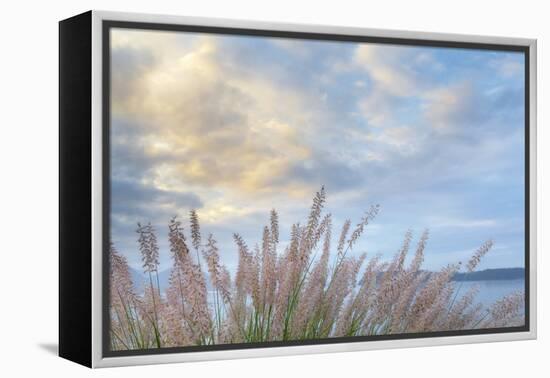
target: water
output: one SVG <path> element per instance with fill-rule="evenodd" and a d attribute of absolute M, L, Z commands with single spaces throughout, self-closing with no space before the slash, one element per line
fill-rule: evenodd
<path fill-rule="evenodd" d="M 469 281 L 461 281 L 455 282 L 458 291 L 457 300 L 458 300 L 474 286 L 478 286 L 478 292 L 474 300 L 474 304 L 481 303 L 487 309 L 497 301 L 508 295 L 518 292 L 525 292 L 524 279 L 514 279 L 512 280 L 491 280 Z M 209 290 L 207 299 L 209 304 L 213 306 L 213 291 Z"/>
<path fill-rule="evenodd" d="M 477 285 L 478 289 L 478 293 L 475 298 L 475 303 L 481 303 L 484 307 L 488 307 L 497 301 L 508 295 L 519 291 L 524 292 L 525 288 L 525 283 L 524 279 L 515 279 L 513 280 L 499 280 L 477 281 L 468 281 L 456 282 L 456 288 L 458 289 L 462 283 L 462 285 L 458 294 L 459 297 L 465 294 L 472 287 Z"/>

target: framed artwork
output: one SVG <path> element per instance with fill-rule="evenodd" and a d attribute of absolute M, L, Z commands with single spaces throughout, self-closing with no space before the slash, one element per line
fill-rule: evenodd
<path fill-rule="evenodd" d="M 60 356 L 93 367 L 463 343 L 536 338 L 535 151 L 536 41 L 525 39 L 250 22 L 92 11 L 60 22 Z"/>

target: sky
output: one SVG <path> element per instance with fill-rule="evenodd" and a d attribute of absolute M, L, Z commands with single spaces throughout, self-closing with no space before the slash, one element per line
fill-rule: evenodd
<path fill-rule="evenodd" d="M 468 258 L 485 241 L 491 239 L 496 244 L 477 269 L 524 266 L 524 58 L 522 53 L 468 49 L 307 40 L 124 29 L 113 28 L 111 34 L 111 239 L 136 270 L 141 268 L 135 224 L 151 222 L 157 230 L 161 251 L 161 270 L 171 266 L 167 239 L 168 221 L 177 215 L 187 228 L 189 209 L 197 209 L 204 237 L 211 232 L 220 245 L 222 262 L 234 270 L 238 254 L 231 235 L 238 232 L 250 246 L 261 242 L 263 226 L 269 221 L 269 211 L 274 207 L 280 215 L 282 248 L 287 243 L 291 224 L 306 220 L 314 193 L 324 186 L 327 193 L 326 211 L 332 213 L 335 239 L 347 218 L 355 225 L 372 204 L 380 204 L 380 213 L 351 252 L 390 259 L 400 247 L 407 229 L 413 232 L 415 243 L 424 229 L 431 231 L 423 268 L 434 270 Z"/>

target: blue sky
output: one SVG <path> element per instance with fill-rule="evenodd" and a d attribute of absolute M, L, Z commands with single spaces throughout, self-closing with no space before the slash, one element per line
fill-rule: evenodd
<path fill-rule="evenodd" d="M 162 268 L 170 267 L 166 238 L 168 220 L 176 215 L 186 222 L 190 208 L 198 210 L 204 234 L 213 233 L 222 248 L 222 258 L 230 268 L 236 264 L 237 252 L 230 235 L 240 233 L 251 246 L 259 241 L 271 207 L 279 210 L 283 246 L 291 223 L 305 220 L 314 193 L 324 184 L 328 194 L 327 211 L 332 213 L 336 236 L 346 218 L 356 223 L 371 204 L 380 204 L 381 212 L 354 249 L 354 253 L 381 254 L 387 260 L 397 251 L 408 228 L 417 236 L 427 227 L 431 234 L 426 253 L 425 268 L 436 269 L 453 262 L 464 261 L 488 238 L 496 244 L 478 268 L 523 266 L 524 246 L 524 105 L 523 54 L 511 52 L 318 41 L 112 29 L 112 118 L 111 122 L 112 210 L 112 240 L 136 269 L 140 266 L 135 230 L 137 222 L 153 222 L 161 240 Z"/>

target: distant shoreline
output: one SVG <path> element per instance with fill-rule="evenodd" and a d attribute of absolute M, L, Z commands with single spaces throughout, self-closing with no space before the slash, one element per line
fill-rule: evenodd
<path fill-rule="evenodd" d="M 499 268 L 497 269 L 487 269 L 479 271 L 468 273 L 456 273 L 452 280 L 455 281 L 487 281 L 494 280 L 496 281 L 503 280 L 525 279 L 525 268 Z"/>
<path fill-rule="evenodd" d="M 487 269 L 479 271 L 475 271 L 470 273 L 456 273 L 451 281 L 457 282 L 466 281 L 500 281 L 520 279 L 525 279 L 525 268 L 497 268 L 495 269 Z M 134 268 L 130 268 L 132 279 L 136 290 L 139 292 L 143 291 L 144 285 L 148 278 L 145 274 Z M 159 273 L 160 287 L 162 288 L 169 286 L 169 270 L 165 270 L 160 272 Z M 432 274 L 436 272 L 428 272 Z M 381 276 L 384 273 L 380 272 Z"/>

